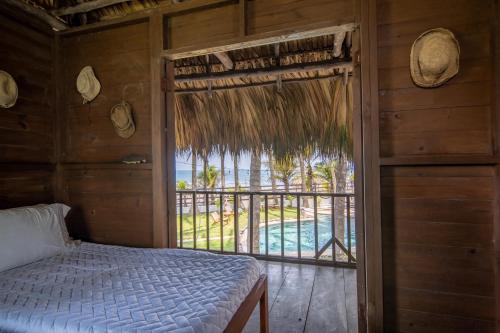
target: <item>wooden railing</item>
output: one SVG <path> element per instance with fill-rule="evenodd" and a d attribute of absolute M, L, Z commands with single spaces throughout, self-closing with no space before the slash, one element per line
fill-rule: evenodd
<path fill-rule="evenodd" d="M 262 191 L 256 192 L 238 191 L 202 191 L 177 190 L 177 244 L 179 248 L 187 248 L 229 254 L 245 254 L 268 260 L 350 267 L 356 267 L 356 253 L 354 225 L 354 195 L 347 193 L 272 192 Z"/>

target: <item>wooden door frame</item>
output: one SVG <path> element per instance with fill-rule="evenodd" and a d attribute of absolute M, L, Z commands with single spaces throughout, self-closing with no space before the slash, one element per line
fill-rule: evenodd
<path fill-rule="evenodd" d="M 355 167 L 358 172 L 355 178 L 355 197 L 356 207 L 355 211 L 357 255 L 358 326 L 361 333 L 368 332 L 383 332 L 382 319 L 382 292 L 380 206 L 380 176 L 378 146 L 378 97 L 376 46 L 376 29 L 370 28 L 375 24 L 374 1 L 356 0 L 356 9 L 359 25 L 354 34 L 353 43 L 356 52 L 353 57 L 354 67 L 354 84 L 356 88 L 354 95 L 354 135 L 356 139 L 354 145 L 354 159 Z M 259 45 L 263 45 L 263 41 L 247 38 L 240 43 L 236 43 L 226 46 L 220 45 L 210 48 L 188 51 L 193 55 L 211 54 L 223 50 L 231 50 Z M 300 34 L 296 33 L 292 36 L 281 35 L 272 37 L 266 37 L 266 42 L 283 42 L 289 40 L 296 40 Z M 163 52 L 165 58 L 171 59 L 184 58 L 187 53 L 178 55 L 171 52 Z M 168 86 L 174 86 L 173 75 L 171 72 L 166 78 Z M 175 132 L 170 132 L 166 139 L 170 143 L 175 137 Z M 172 112 L 168 110 L 175 107 L 172 98 L 167 107 L 167 114 Z M 303 35 L 321 34 L 304 30 Z M 336 31 L 336 26 L 322 31 Z M 174 187 L 176 182 L 171 182 Z"/>

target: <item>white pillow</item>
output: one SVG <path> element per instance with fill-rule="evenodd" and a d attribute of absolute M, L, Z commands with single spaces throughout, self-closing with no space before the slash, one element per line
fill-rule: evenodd
<path fill-rule="evenodd" d="M 0 210 L 0 271 L 5 270 L 30 263 L 60 253 L 66 245 L 65 236 L 67 232 L 64 222 L 64 216 L 65 206 L 61 204 L 53 204 L 51 205 L 40 205 L 28 207 L 23 207 L 4 210 Z M 64 230 L 61 228 L 64 224 Z"/>

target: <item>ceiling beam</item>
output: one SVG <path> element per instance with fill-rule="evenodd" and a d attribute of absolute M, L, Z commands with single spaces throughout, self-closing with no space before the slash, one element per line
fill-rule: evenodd
<path fill-rule="evenodd" d="M 48 13 L 47 11 L 40 7 L 36 7 L 25 2 L 20 0 L 2 0 L 2 2 L 12 6 L 13 7 L 20 9 L 38 18 L 44 22 L 48 24 L 55 30 L 59 31 L 68 29 L 68 26 L 62 21 Z"/>
<path fill-rule="evenodd" d="M 257 87 L 272 86 L 277 83 L 274 81 L 266 81 L 262 82 L 258 82 L 245 84 L 240 84 L 229 86 L 211 87 L 211 92 L 218 91 L 224 91 L 236 89 L 241 89 L 253 87 Z M 343 74 L 332 74 L 330 75 L 293 79 L 283 80 L 281 84 L 287 85 L 287 84 L 304 82 L 325 80 L 340 76 Z M 176 89 L 175 94 L 183 95 L 187 94 L 200 93 L 211 93 L 207 88 L 193 88 L 191 89 Z"/>
<path fill-rule="evenodd" d="M 343 61 L 327 61 L 311 63 L 297 64 L 278 67 L 266 68 L 251 69 L 235 71 L 203 74 L 198 74 L 180 75 L 175 78 L 176 83 L 186 83 L 200 81 L 227 80 L 228 79 L 244 79 L 267 76 L 272 76 L 272 77 L 285 74 L 299 73 L 323 70 L 339 69 L 344 68 L 352 68 L 352 63 L 350 59 L 343 59 Z"/>
<path fill-rule="evenodd" d="M 226 52 L 222 52 L 220 53 L 215 53 L 214 55 L 224 66 L 227 70 L 232 70 L 234 67 L 234 63 Z"/>
<path fill-rule="evenodd" d="M 85 13 L 94 10 L 113 5 L 118 4 L 125 2 L 130 0 L 92 0 L 94 1 L 83 2 L 73 6 L 59 8 L 51 11 L 51 14 L 55 16 L 62 16 L 80 13 Z"/>

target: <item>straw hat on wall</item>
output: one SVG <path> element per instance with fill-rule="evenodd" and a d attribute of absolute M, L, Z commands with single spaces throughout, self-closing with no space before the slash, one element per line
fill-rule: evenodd
<path fill-rule="evenodd" d="M 17 85 L 15 81 L 10 74 L 4 71 L 0 70 L 0 107 L 5 108 L 9 108 L 15 105 L 18 95 L 18 89 Z"/>
<path fill-rule="evenodd" d="M 459 69 L 459 62 L 460 48 L 457 40 L 452 32 L 443 28 L 437 28 L 426 31 L 417 38 L 413 44 L 410 57 L 410 69 L 412 78 L 415 84 L 422 87 L 435 87 L 443 84 L 457 74 Z"/>
<path fill-rule="evenodd" d="M 135 132 L 135 126 L 130 105 L 127 102 L 123 101 L 122 102 L 112 107 L 110 114 L 110 118 L 115 129 L 115 131 L 120 137 L 124 138 L 128 138 L 132 136 Z"/>
<path fill-rule="evenodd" d="M 101 88 L 100 82 L 98 80 L 95 75 L 92 66 L 85 66 L 80 72 L 77 78 L 76 84 L 78 92 L 82 95 L 84 104 L 93 100 L 94 100 L 99 93 Z"/>

